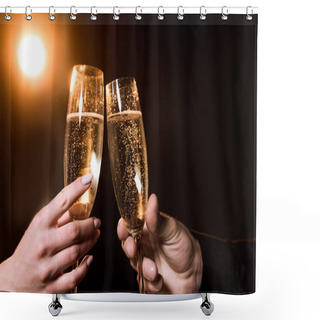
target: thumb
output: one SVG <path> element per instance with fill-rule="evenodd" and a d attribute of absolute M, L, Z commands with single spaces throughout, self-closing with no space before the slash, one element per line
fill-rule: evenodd
<path fill-rule="evenodd" d="M 162 242 L 169 244 L 172 242 L 175 242 L 176 238 L 180 231 L 180 226 L 177 221 L 177 220 L 170 216 L 166 214 L 159 211 L 158 199 L 156 195 L 152 194 L 149 198 L 146 213 L 146 223 L 148 230 Z"/>

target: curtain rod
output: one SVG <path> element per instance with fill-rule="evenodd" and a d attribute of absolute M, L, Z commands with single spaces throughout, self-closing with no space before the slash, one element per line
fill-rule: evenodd
<path fill-rule="evenodd" d="M 9 6 L 0 7 L 0 13 L 15 14 L 23 14 L 27 15 L 37 13 L 60 14 L 64 13 L 75 14 L 85 14 L 85 13 L 94 15 L 103 14 L 114 14 L 118 15 L 123 14 L 156 14 L 160 15 L 173 14 L 183 15 L 188 14 L 200 14 L 204 15 L 209 14 L 245 14 L 249 15 L 258 13 L 258 7 L 229 7 L 225 6 L 219 7 L 207 7 L 203 6 L 195 7 L 186 7 L 182 6 L 176 7 L 166 7 L 162 6 L 156 7 L 143 7 L 145 6 L 127 7 L 118 6 L 112 7 L 83 7 L 79 6 L 65 7 L 53 6 L 49 7 L 31 6 L 21 7 Z"/>

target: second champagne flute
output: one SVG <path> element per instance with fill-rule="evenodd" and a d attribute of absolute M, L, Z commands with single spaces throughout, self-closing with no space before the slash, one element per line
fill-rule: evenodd
<path fill-rule="evenodd" d="M 93 206 L 97 190 L 100 172 L 103 144 L 104 110 L 104 93 L 103 72 L 97 68 L 86 65 L 77 65 L 74 66 L 71 80 L 66 124 L 64 158 L 64 182 L 65 186 L 69 184 L 81 176 L 92 173 L 93 177 L 90 187 L 69 209 L 69 214 L 72 220 L 81 220 L 89 217 Z M 77 293 L 77 287 L 72 292 Z M 74 267 L 78 267 L 78 262 Z"/>
<path fill-rule="evenodd" d="M 144 224 L 146 207 L 148 196 L 148 172 L 146 142 L 138 92 L 135 80 L 136 79 L 129 77 L 114 80 L 106 86 L 107 125 L 108 135 L 108 146 L 111 170 L 114 190 L 120 214 L 124 221 L 127 229 L 137 243 L 138 247 L 138 279 L 141 286 L 141 290 L 144 294 L 144 282 L 142 270 L 142 255 L 140 247 L 140 243 L 141 235 Z"/>

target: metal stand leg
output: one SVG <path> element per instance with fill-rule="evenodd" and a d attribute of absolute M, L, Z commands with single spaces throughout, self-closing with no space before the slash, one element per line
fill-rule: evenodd
<path fill-rule="evenodd" d="M 59 300 L 60 298 L 60 294 L 53 294 L 52 297 L 52 301 L 49 305 L 48 307 L 49 311 L 52 316 L 58 316 L 63 308 Z"/>
<path fill-rule="evenodd" d="M 205 293 L 201 293 L 202 299 L 202 303 L 200 307 L 202 311 L 206 316 L 210 316 L 214 310 L 214 306 L 212 302 L 211 303 L 209 294 Z"/>

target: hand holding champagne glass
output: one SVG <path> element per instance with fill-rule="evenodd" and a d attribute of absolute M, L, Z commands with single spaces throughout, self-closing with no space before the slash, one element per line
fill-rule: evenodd
<path fill-rule="evenodd" d="M 148 196 L 148 172 L 146 143 L 143 123 L 137 87 L 134 78 L 127 77 L 114 80 L 106 86 L 107 123 L 108 137 L 108 144 L 113 184 L 115 194 L 118 206 L 121 216 L 124 220 L 127 229 L 139 246 L 139 242 L 144 223 L 146 207 Z M 138 273 L 139 281 L 144 289 L 144 284 L 142 270 L 142 255 L 139 251 Z"/>
<path fill-rule="evenodd" d="M 66 123 L 64 158 L 64 185 L 68 185 L 79 177 L 92 172 L 93 178 L 90 187 L 82 196 L 78 198 L 69 210 L 70 217 L 74 220 L 81 220 L 89 217 L 93 206 L 96 194 L 100 171 L 103 143 L 104 109 L 104 93 L 103 72 L 97 68 L 86 65 L 75 65 L 73 71 L 70 86 L 68 109 Z"/>

